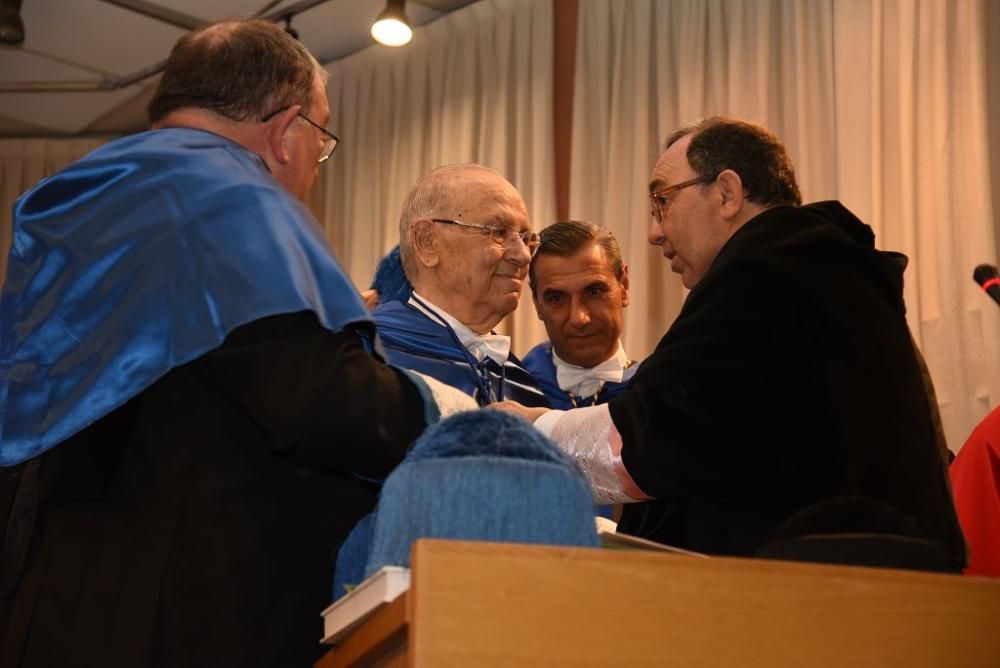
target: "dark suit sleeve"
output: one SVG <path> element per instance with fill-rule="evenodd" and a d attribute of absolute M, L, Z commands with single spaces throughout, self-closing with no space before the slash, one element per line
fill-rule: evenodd
<path fill-rule="evenodd" d="M 402 373 L 386 365 L 365 349 L 362 335 L 371 335 L 371 324 L 362 323 L 334 333 L 322 327 L 310 311 L 264 318 L 234 330 L 222 346 L 197 362 L 229 398 L 251 418 L 267 436 L 275 450 L 288 452 L 306 469 L 347 472 L 374 477 L 384 476 L 402 459 L 409 446 L 425 426 L 424 401 L 415 386 Z"/>

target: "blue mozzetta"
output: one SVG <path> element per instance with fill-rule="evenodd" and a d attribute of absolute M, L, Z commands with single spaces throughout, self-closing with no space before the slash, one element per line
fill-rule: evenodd
<path fill-rule="evenodd" d="M 552 357 L 552 343 L 547 341 L 539 344 L 532 348 L 524 358 L 522 363 L 525 369 L 530 372 L 547 398 L 553 409 L 567 410 L 577 407 L 582 407 L 607 403 L 627 387 L 629 381 L 638 369 L 638 364 L 633 364 L 624 371 L 621 382 L 605 382 L 598 393 L 591 397 L 586 397 L 575 405 L 572 400 L 570 394 L 560 388 L 557 379 L 557 373 Z"/>
<path fill-rule="evenodd" d="M 0 465 L 11 466 L 45 451 L 114 410 L 171 370 L 219 346 L 232 329 L 266 316 L 306 310 L 314 312 L 323 326 L 336 333 L 349 323 L 368 319 L 362 301 L 331 255 L 324 238 L 307 209 L 278 185 L 259 156 L 218 135 L 198 130 L 173 128 L 129 136 L 104 146 L 61 173 L 38 184 L 15 203 L 14 236 L 0 311 Z M 246 224 L 261 227 L 248 235 Z"/>
<path fill-rule="evenodd" d="M 462 346 L 455 333 L 441 322 L 433 320 L 409 303 L 392 301 L 379 305 L 372 313 L 388 360 L 394 365 L 426 374 L 461 390 L 476 399 L 481 406 L 498 400 L 509 399 L 528 406 L 548 407 L 547 400 L 534 379 L 521 365 L 520 361 L 511 353 L 503 367 L 488 359 L 479 362 Z"/>

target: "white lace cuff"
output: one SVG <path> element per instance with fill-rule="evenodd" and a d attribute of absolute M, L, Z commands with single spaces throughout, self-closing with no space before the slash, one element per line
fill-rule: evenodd
<path fill-rule="evenodd" d="M 553 410 L 542 415 L 535 421 L 534 426 L 553 441 L 576 461 L 590 484 L 595 502 L 600 504 L 637 502 L 651 498 L 642 491 L 625 468 L 620 455 L 622 444 L 621 436 L 613 423 L 607 404 L 564 411 Z"/>

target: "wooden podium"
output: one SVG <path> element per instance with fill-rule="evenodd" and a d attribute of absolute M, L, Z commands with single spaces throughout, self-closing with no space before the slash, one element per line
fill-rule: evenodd
<path fill-rule="evenodd" d="M 788 667 L 817 666 L 883 667 L 1000 666 L 1000 580 L 899 571 L 732 558 L 702 558 L 643 551 L 549 547 L 472 542 L 421 540 L 414 545 L 410 591 L 373 615 L 316 663 L 317 668 L 348 666 L 412 666 L 417 667 L 524 666 Z"/>

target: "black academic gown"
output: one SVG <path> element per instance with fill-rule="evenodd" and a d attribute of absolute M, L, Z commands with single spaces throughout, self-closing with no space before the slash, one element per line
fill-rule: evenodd
<path fill-rule="evenodd" d="M 902 291 L 903 258 L 874 250 L 872 231 L 836 201 L 798 208 L 778 207 L 760 214 L 735 233 L 687 299 L 676 321 L 635 375 L 629 388 L 609 403 L 610 413 L 623 438 L 622 461 L 638 485 L 657 501 L 626 505 L 618 530 L 704 552 L 738 555 L 753 554 L 794 512 L 833 497 L 858 496 L 884 502 L 915 520 L 926 537 L 940 541 L 955 568 L 964 561 L 964 550 L 935 437 L 931 414 L 906 322 Z"/>
<path fill-rule="evenodd" d="M 15 521 L 8 528 L 9 546 L 30 539 L 26 562 L 18 578 L 2 573 L 8 591 L 0 592 L 0 666 L 66 666 L 309 666 L 322 654 L 320 613 L 330 600 L 335 550 L 357 519 L 374 508 L 375 490 L 357 476 L 384 477 L 399 461 L 424 424 L 423 402 L 413 384 L 366 352 L 355 325 L 334 334 L 320 326 L 312 312 L 267 317 L 233 331 L 222 347 L 175 369 L 119 408 L 48 452 L 18 467 L 22 478 L 19 508 L 38 508 L 33 522 Z"/>

